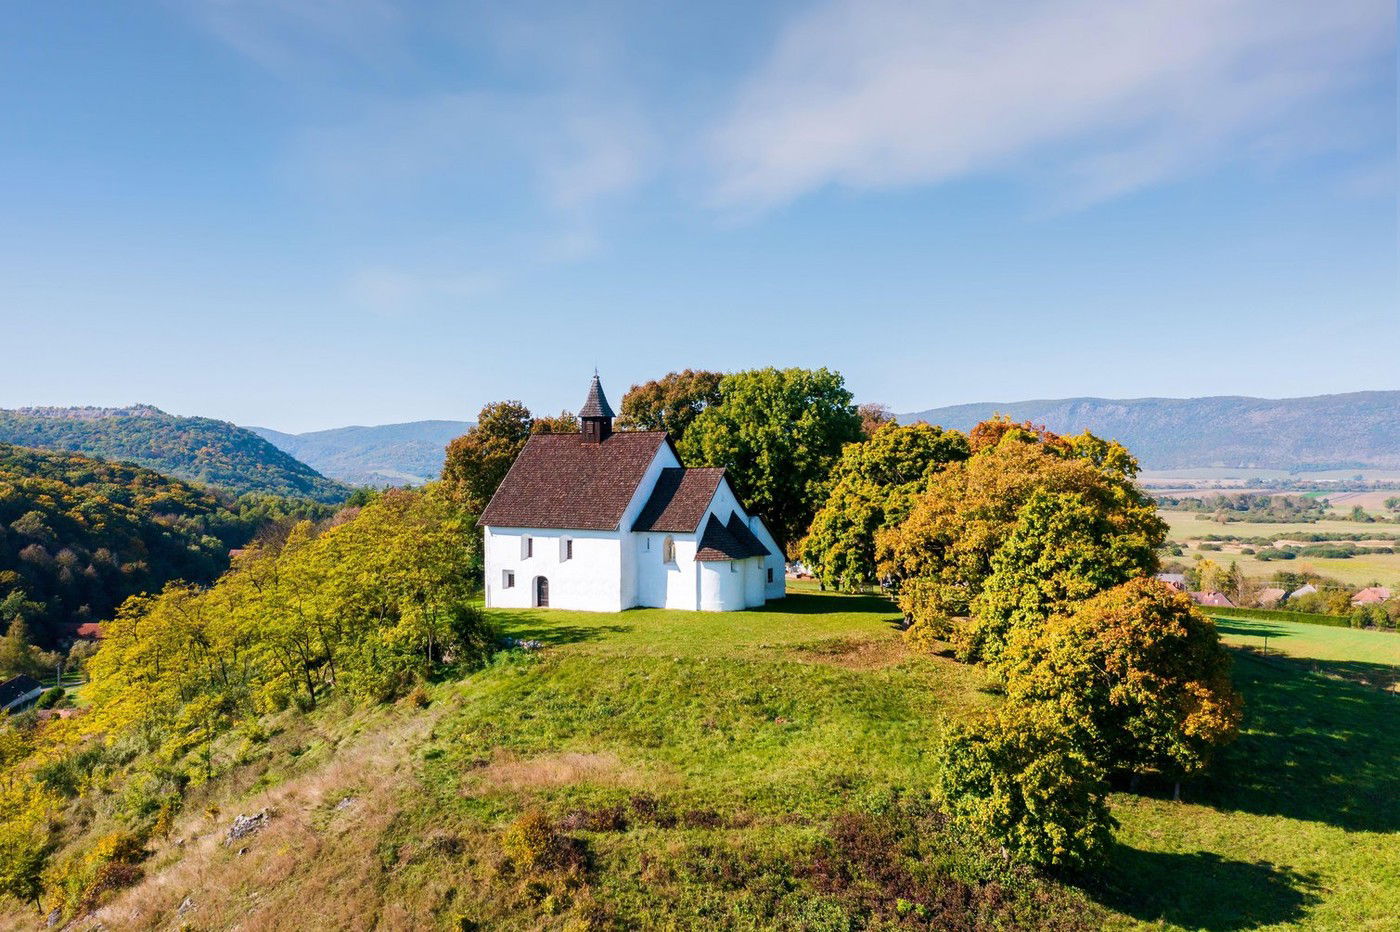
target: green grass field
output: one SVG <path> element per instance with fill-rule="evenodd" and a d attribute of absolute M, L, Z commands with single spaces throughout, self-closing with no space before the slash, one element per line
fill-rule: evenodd
<path fill-rule="evenodd" d="M 483 672 L 432 687 L 426 709 L 407 702 L 350 712 L 333 707 L 267 721 L 261 745 L 233 739 L 219 754 L 231 764 L 223 777 L 194 790 L 179 823 L 147 862 L 145 882 L 119 894 L 97 917 L 107 927 L 285 928 L 306 915 L 335 928 L 666 928 L 824 929 L 891 928 L 916 919 L 940 928 L 1393 929 L 1400 910 L 1400 697 L 1338 676 L 1330 666 L 1384 661 L 1383 635 L 1298 625 L 1279 626 L 1277 648 L 1315 661 L 1237 653 L 1235 676 L 1247 704 L 1242 733 L 1207 777 L 1185 785 L 1178 804 L 1164 785 L 1112 796 L 1118 839 L 1102 877 L 1065 885 L 1014 869 L 940 820 L 928 803 L 940 766 L 939 737 L 949 723 L 980 714 L 1001 700 L 979 668 L 907 650 L 886 599 L 806 592 L 759 611 L 723 614 L 642 610 L 606 615 L 541 610 L 492 613 L 509 636 L 543 642 L 539 651 L 506 650 Z M 509 826 L 533 809 L 563 830 L 569 868 L 521 874 L 504 855 Z M 273 821 L 238 852 L 221 843 L 233 812 L 273 811 Z M 1229 621 L 1226 640 L 1247 645 L 1258 629 Z M 187 896 L 197 907 L 182 920 L 177 908 Z"/>

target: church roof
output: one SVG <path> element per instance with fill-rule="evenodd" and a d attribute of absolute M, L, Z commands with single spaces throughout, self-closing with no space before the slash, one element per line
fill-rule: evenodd
<path fill-rule="evenodd" d="M 604 394 L 598 375 L 595 373 L 592 379 L 587 397 L 584 404 L 579 413 L 579 418 L 596 417 L 611 418 L 615 416 Z"/>
<path fill-rule="evenodd" d="M 720 522 L 714 514 L 710 515 L 697 549 L 695 560 L 700 562 L 733 560 L 766 555 L 770 552 L 733 512 L 727 525 Z"/>
<path fill-rule="evenodd" d="M 723 468 L 701 467 L 691 468 L 669 467 L 662 470 L 650 497 L 639 514 L 632 528 L 633 531 L 692 533 L 696 530 L 725 472 Z"/>
<path fill-rule="evenodd" d="M 599 442 L 584 442 L 581 434 L 535 434 L 530 437 L 477 523 L 482 526 L 600 530 L 615 530 L 659 448 L 670 441 L 663 431 L 625 431 L 614 433 Z"/>

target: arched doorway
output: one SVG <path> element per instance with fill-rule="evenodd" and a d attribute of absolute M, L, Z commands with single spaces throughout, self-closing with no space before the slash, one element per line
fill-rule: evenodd
<path fill-rule="evenodd" d="M 534 604 L 538 607 L 549 607 L 549 584 L 547 578 L 542 576 L 535 577 L 534 588 Z"/>

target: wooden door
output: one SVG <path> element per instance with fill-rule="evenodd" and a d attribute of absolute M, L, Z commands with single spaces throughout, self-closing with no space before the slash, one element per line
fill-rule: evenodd
<path fill-rule="evenodd" d="M 536 578 L 535 583 L 535 605 L 539 607 L 549 607 L 549 584 L 547 578 L 541 576 Z"/>

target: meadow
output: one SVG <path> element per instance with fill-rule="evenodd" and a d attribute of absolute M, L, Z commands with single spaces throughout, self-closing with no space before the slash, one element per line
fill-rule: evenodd
<path fill-rule="evenodd" d="M 942 730 L 1001 701 L 980 669 L 907 649 L 886 599 L 804 591 L 756 612 L 721 614 L 644 610 L 604 615 L 545 610 L 494 613 L 505 634 L 540 646 L 503 651 L 483 672 L 432 687 L 426 698 L 349 713 L 329 706 L 308 717 L 285 715 L 219 749 L 225 774 L 193 792 L 184 814 L 147 863 L 147 879 L 100 910 L 96 918 L 112 929 L 187 923 L 194 927 L 289 928 L 307 920 L 342 928 L 879 928 L 914 922 L 947 928 L 1386 929 L 1400 913 L 1400 748 L 1396 696 L 1333 674 L 1349 663 L 1376 663 L 1377 634 L 1330 629 L 1287 632 L 1303 661 L 1237 650 L 1235 677 L 1248 705 L 1242 733 L 1207 777 L 1185 785 L 1179 804 L 1165 785 L 1112 795 L 1118 839 L 1103 875 L 1064 884 L 1020 871 L 946 824 L 929 792 L 938 774 Z M 562 831 L 555 866 L 524 874 L 507 857 L 529 812 Z M 268 828 L 237 846 L 221 843 L 233 812 L 273 812 Z M 1251 628 L 1222 626 L 1230 643 L 1250 643 Z"/>
<path fill-rule="evenodd" d="M 1362 586 L 1377 583 L 1400 587 L 1400 553 L 1362 554 L 1348 558 L 1301 557 L 1293 560 L 1260 561 L 1251 555 L 1240 553 L 1240 544 L 1224 543 L 1221 551 L 1202 551 L 1199 546 L 1201 538 L 1211 535 L 1230 535 L 1243 538 L 1316 533 L 1364 534 L 1373 533 L 1400 535 L 1400 524 L 1386 523 L 1367 524 L 1350 521 L 1326 519 L 1311 523 L 1301 522 L 1274 523 L 1254 522 L 1217 523 L 1194 513 L 1163 510 L 1158 513 L 1169 525 L 1169 540 L 1183 545 L 1183 558 L 1189 560 L 1198 555 L 1220 563 L 1237 562 L 1247 578 L 1268 578 L 1280 570 L 1299 571 L 1305 568 L 1352 585 Z M 1387 545 L 1394 547 L 1398 543 L 1390 540 Z"/>

